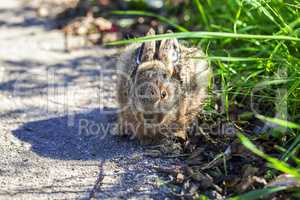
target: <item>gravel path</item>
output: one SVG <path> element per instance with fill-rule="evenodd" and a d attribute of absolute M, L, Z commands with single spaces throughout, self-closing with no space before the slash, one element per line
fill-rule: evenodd
<path fill-rule="evenodd" d="M 166 165 L 173 161 L 169 160 L 153 159 L 143 156 L 143 149 L 137 145 L 136 141 L 118 137 L 108 133 L 115 123 L 115 115 L 116 105 L 115 100 L 114 75 L 106 70 L 113 70 L 116 50 L 112 49 L 91 48 L 79 49 L 69 54 L 63 52 L 63 38 L 61 32 L 49 30 L 51 23 L 37 19 L 30 7 L 22 7 L 19 0 L 2 0 L 0 6 L 0 136 L 0 199 L 99 199 L 163 199 L 166 194 L 165 190 L 158 187 L 158 183 L 163 179 L 151 167 L 158 165 Z"/>

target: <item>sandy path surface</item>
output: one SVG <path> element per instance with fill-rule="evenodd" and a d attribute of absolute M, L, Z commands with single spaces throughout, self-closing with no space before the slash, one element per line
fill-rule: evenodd
<path fill-rule="evenodd" d="M 114 76 L 107 70 L 113 70 L 115 66 L 112 57 L 116 50 L 112 49 L 90 48 L 80 49 L 68 54 L 63 52 L 63 38 L 61 32 L 49 30 L 51 23 L 37 19 L 32 9 L 22 7 L 19 0 L 2 0 L 0 6 L 0 174 L 0 199 L 92 199 L 163 199 L 166 194 L 165 190 L 157 186 L 163 180 L 151 167 L 158 165 L 166 165 L 173 161 L 169 160 L 153 159 L 143 156 L 143 150 L 135 141 L 114 136 L 108 133 L 115 123 L 115 109 L 116 111 Z"/>

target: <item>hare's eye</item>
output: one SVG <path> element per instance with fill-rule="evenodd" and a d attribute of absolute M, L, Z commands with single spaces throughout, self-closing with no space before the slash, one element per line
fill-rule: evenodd
<path fill-rule="evenodd" d="M 171 56 L 172 62 L 177 62 L 178 61 L 179 55 L 177 51 L 175 50 L 173 50 Z"/>
<path fill-rule="evenodd" d="M 161 93 L 161 99 L 162 99 L 166 98 L 167 94 L 167 93 L 164 89 Z"/>

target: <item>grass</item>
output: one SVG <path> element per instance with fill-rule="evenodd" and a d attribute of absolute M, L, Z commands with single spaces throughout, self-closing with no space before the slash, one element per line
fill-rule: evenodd
<path fill-rule="evenodd" d="M 238 135 L 238 136 L 244 145 L 255 154 L 263 158 L 270 163 L 272 167 L 284 173 L 289 174 L 296 178 L 300 180 L 300 173 L 297 169 L 290 166 L 285 162 L 279 160 L 266 154 L 257 148 L 248 138 L 241 134 Z"/>
<path fill-rule="evenodd" d="M 134 43 L 140 42 L 141 43 L 147 41 L 158 40 L 175 38 L 182 39 L 193 39 L 197 38 L 214 39 L 222 39 L 227 38 L 240 39 L 244 39 L 265 40 L 287 40 L 300 42 L 300 38 L 293 37 L 282 35 L 264 35 L 242 34 L 234 33 L 220 32 L 183 32 L 179 33 L 172 33 L 160 34 L 153 36 L 148 36 L 137 38 L 112 42 L 107 45 L 120 45 Z"/>
<path fill-rule="evenodd" d="M 287 187 L 282 186 L 280 187 L 273 187 L 252 191 L 246 194 L 237 196 L 235 197 L 229 198 L 229 200 L 249 200 L 260 199 L 264 197 L 266 197 L 271 194 L 274 193 L 285 190 Z"/>
<path fill-rule="evenodd" d="M 152 13 L 147 10 L 143 11 L 118 11 L 113 13 L 118 14 L 145 16 L 156 18 L 179 32 L 112 42 L 110 45 L 117 45 L 169 38 L 176 38 L 188 40 L 205 50 L 208 59 L 214 71 L 214 79 L 218 90 L 213 92 L 221 96 L 222 105 L 222 113 L 227 120 L 239 125 L 239 121 L 231 118 L 233 111 L 239 116 L 249 112 L 253 114 L 250 123 L 259 124 L 263 123 L 271 125 L 258 134 L 247 127 L 240 126 L 241 132 L 248 133 L 250 140 L 243 135 L 239 135 L 241 142 L 256 155 L 261 157 L 270 165 L 270 169 L 276 173 L 289 173 L 300 180 L 299 170 L 299 162 L 300 134 L 300 40 L 300 2 L 296 0 L 230 0 L 221 2 L 216 0 L 199 0 L 187 1 L 181 6 L 172 6 L 172 1 L 168 0 L 164 9 L 165 16 Z M 261 196 L 284 190 L 285 186 L 276 188 L 261 188 L 242 195 L 238 195 L 231 199 L 256 199 Z M 272 157 L 258 149 L 253 143 L 261 140 L 271 141 L 283 151 L 279 151 L 275 148 L 268 150 L 276 157 Z M 217 101 L 213 94 L 206 109 L 211 111 Z"/>

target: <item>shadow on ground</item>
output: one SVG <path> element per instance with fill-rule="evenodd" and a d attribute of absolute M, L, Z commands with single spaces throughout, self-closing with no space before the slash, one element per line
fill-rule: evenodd
<path fill-rule="evenodd" d="M 65 61 L 53 64 L 49 64 L 34 60 L 25 59 L 16 61 L 10 60 L 4 60 L 2 64 L 6 67 L 5 70 L 7 74 L 11 79 L 2 82 L 0 81 L 0 91 L 13 93 L 15 95 L 25 97 L 31 97 L 48 93 L 50 88 L 68 87 L 78 83 L 80 80 L 84 79 L 82 86 L 90 86 L 99 84 L 100 78 L 111 77 L 112 74 L 104 74 L 105 70 L 115 70 L 115 59 L 110 59 L 106 56 L 79 56 Z"/>
<path fill-rule="evenodd" d="M 14 136 L 24 142 L 30 143 L 32 151 L 41 156 L 54 159 L 67 160 L 91 160 L 106 159 L 124 155 L 130 155 L 130 150 L 135 145 L 133 141 L 125 141 L 121 138 L 113 135 L 113 130 L 116 124 L 116 117 L 115 110 L 111 109 L 102 110 L 96 109 L 86 113 L 82 113 L 73 115 L 69 115 L 42 120 L 29 122 L 17 129 L 13 131 Z"/>
<path fill-rule="evenodd" d="M 77 188 L 73 192 L 84 194 L 84 199 L 93 199 L 91 198 L 101 199 L 118 198 L 116 199 L 138 198 L 142 199 L 147 198 L 160 199 L 167 194 L 163 188 L 158 187 L 156 183 L 157 179 L 163 180 L 166 178 L 161 176 L 154 170 L 153 166 L 160 166 L 165 165 L 170 161 L 164 161 L 160 159 L 151 159 L 141 156 L 142 148 L 138 144 L 136 140 L 132 140 L 113 135 L 111 128 L 114 124 L 116 120 L 115 109 L 107 109 L 103 110 L 95 109 L 90 112 L 35 121 L 29 122 L 13 131 L 13 135 L 22 141 L 31 144 L 31 151 L 40 156 L 52 159 L 65 160 L 84 160 L 82 161 L 100 160 L 99 171 L 97 177 L 97 181 L 86 186 L 91 189 L 87 191 L 76 190 L 83 187 L 74 185 L 61 187 L 53 185 L 48 187 L 59 193 L 64 192 L 68 193 L 72 189 Z M 31 188 L 30 192 L 35 193 L 39 193 L 45 189 L 39 188 Z M 115 167 L 110 167 L 111 163 L 121 167 L 120 171 L 114 171 Z M 101 181 L 106 177 L 105 184 Z M 134 155 L 140 155 L 140 157 L 134 158 Z M 106 168 L 103 165 L 108 162 Z M 44 193 L 49 196 L 52 193 Z M 109 182 L 110 179 L 116 182 Z"/>
<path fill-rule="evenodd" d="M 99 105 L 103 107 L 113 107 L 112 98 L 115 89 L 113 85 L 115 81 L 110 73 L 103 75 L 106 69 L 113 70 L 115 65 L 110 57 L 104 57 L 111 54 L 103 50 L 98 55 L 86 53 L 82 54 L 67 55 L 57 52 L 58 59 L 51 60 L 39 55 L 39 51 L 46 51 L 42 48 L 30 49 L 28 56 L 20 58 L 16 55 L 2 59 L 1 65 L 5 66 L 3 80 L 0 80 L 0 92 L 5 98 L 6 106 L 0 114 L 0 118 L 5 123 L 10 122 L 9 135 L 14 127 L 13 136 L 23 143 L 29 144 L 30 150 L 17 146 L 15 150 L 9 145 L 3 147 L 8 153 L 8 157 L 12 158 L 20 156 L 20 158 L 4 160 L 4 165 L 8 171 L 0 170 L 1 180 L 0 196 L 5 199 L 14 198 L 30 199 L 45 194 L 47 199 L 55 199 L 70 195 L 76 194 L 84 196 L 88 193 L 96 199 L 125 199 L 129 198 L 144 199 L 150 196 L 154 199 L 165 199 L 156 197 L 161 195 L 160 191 L 155 184 L 158 174 L 150 167 L 166 165 L 170 161 L 159 159 L 151 159 L 143 155 L 143 151 L 136 141 L 122 138 L 111 134 L 115 122 L 116 114 L 114 109 L 108 109 L 103 110 L 97 109 Z M 22 30 L 29 29 L 34 34 L 45 34 L 36 31 L 41 28 L 46 29 L 51 26 L 50 22 L 35 18 L 32 8 L 26 8 L 0 9 L 0 16 L 5 16 L 0 21 L 0 25 L 8 28 Z M 65 101 L 59 98 L 65 95 L 64 91 L 75 91 L 74 99 Z M 71 110 L 68 115 L 59 115 L 63 106 Z M 96 99 L 97 94 L 106 95 L 100 105 Z M 102 187 L 101 176 L 106 178 L 106 186 Z M 8 39 L 11 44 L 15 44 L 15 35 Z M 19 36 L 31 37 L 25 32 Z M 94 183 L 95 176 L 99 177 L 99 182 Z M 96 175 L 98 167 L 103 169 Z M 73 107 L 80 106 L 80 112 Z M 11 180 L 11 185 L 7 184 L 7 180 Z M 100 159 L 104 166 L 99 166 Z M 80 162 L 82 161 L 96 161 L 94 162 Z M 37 42 L 33 36 L 33 42 Z M 36 157 L 49 158 L 41 159 Z M 47 178 L 54 183 L 49 182 Z M 49 173 L 53 170 L 53 174 Z"/>
<path fill-rule="evenodd" d="M 0 13 L 4 15 L 7 14 L 12 15 L 10 16 L 18 17 L 22 18 L 22 21 L 18 22 L 11 22 L 8 20 L 0 20 L 0 24 L 1 26 L 12 27 L 21 27 L 25 28 L 34 27 L 42 27 L 46 29 L 46 30 L 50 30 L 57 27 L 56 21 L 48 19 L 47 20 L 43 19 L 40 19 L 35 16 L 35 11 L 32 7 L 28 6 L 22 6 L 16 9 L 0 9 Z"/>

